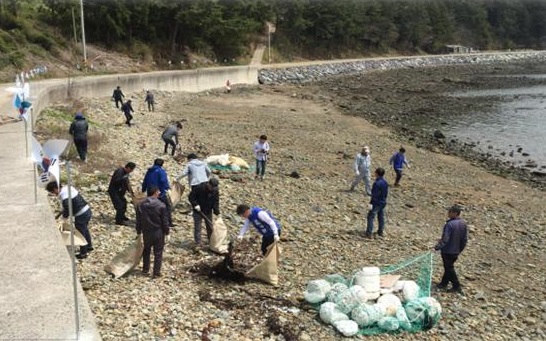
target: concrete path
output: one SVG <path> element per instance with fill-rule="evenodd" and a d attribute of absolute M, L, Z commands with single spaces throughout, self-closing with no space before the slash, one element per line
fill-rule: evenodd
<path fill-rule="evenodd" d="M 2 176 L 0 183 L 0 244 L 0 282 L 2 286 L 0 293 L 0 340 L 101 340 L 85 296 L 77 280 L 79 326 L 76 325 L 75 297 L 74 293 L 71 258 L 67 256 L 67 251 L 55 226 L 54 218 L 44 190 L 39 188 L 35 193 L 35 177 L 33 165 L 27 153 L 27 137 L 31 133 L 26 134 L 24 121 L 0 125 L 0 172 Z M 17 118 L 17 113 L 11 103 L 13 97 L 4 90 L 8 85 L 0 85 L 0 114 Z"/>

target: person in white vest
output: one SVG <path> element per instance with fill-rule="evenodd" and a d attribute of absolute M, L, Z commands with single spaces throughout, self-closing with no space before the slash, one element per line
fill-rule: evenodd
<path fill-rule="evenodd" d="M 371 160 L 370 151 L 368 146 L 364 146 L 360 153 L 357 154 L 354 161 L 354 167 L 355 177 L 351 185 L 350 191 L 354 191 L 357 185 L 362 181 L 364 181 L 366 194 L 371 197 Z"/>

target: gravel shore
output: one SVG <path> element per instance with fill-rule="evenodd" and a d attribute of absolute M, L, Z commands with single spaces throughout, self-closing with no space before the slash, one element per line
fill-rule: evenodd
<path fill-rule="evenodd" d="M 348 193 L 353 158 L 363 145 L 370 145 L 373 167 L 386 167 L 388 182 L 393 183 L 394 173 L 388 166 L 388 157 L 405 141 L 386 125 L 359 117 L 341 105 L 349 91 L 339 96 L 331 87 L 350 88 L 355 82 L 331 78 L 323 84 L 295 85 L 234 86 L 231 94 L 215 91 L 195 94 L 156 92 L 156 113 L 145 110 L 142 93 L 132 94 L 135 104 L 135 125 L 131 128 L 113 125 L 122 115 L 107 98 L 77 101 L 67 108 L 72 112 L 82 109 L 91 122 L 89 163 L 74 161 L 75 185 L 90 203 L 94 213 L 90 228 L 95 241 L 95 251 L 77 266 L 80 278 L 104 340 L 324 340 L 343 339 L 342 335 L 317 320 L 316 312 L 301 303 L 306 282 L 335 273 L 348 275 L 362 266 L 386 266 L 429 251 L 441 233 L 448 206 L 456 202 L 464 207 L 463 215 L 470 227 L 470 244 L 456 264 L 466 296 L 433 292 L 444 308 L 443 316 L 437 327 L 423 333 L 398 336 L 408 340 L 509 340 L 518 339 L 537 340 L 546 338 L 546 274 L 544 192 L 518 181 L 489 173 L 480 166 L 437 150 L 406 144 L 407 156 L 412 166 L 406 173 L 399 188 L 391 187 L 385 240 L 365 240 L 361 234 L 368 201 L 363 189 Z M 171 182 L 182 169 L 185 158 L 163 155 L 162 130 L 169 121 L 185 119 L 181 140 L 183 153 L 196 152 L 201 156 L 229 153 L 252 162 L 251 146 L 260 134 L 268 135 L 272 150 L 265 181 L 255 181 L 251 173 L 229 173 L 220 175 L 221 213 L 233 236 L 242 224 L 233 211 L 238 203 L 268 207 L 283 225 L 283 257 L 278 288 L 252 281 L 243 285 L 212 280 L 195 269 L 204 264 L 212 265 L 222 260 L 220 256 L 192 249 L 192 220 L 185 202 L 174 213 L 175 231 L 164 255 L 163 278 L 154 281 L 136 271 L 116 281 L 103 271 L 104 266 L 136 236 L 134 228 L 114 225 L 114 212 L 106 191 L 112 170 L 128 161 L 135 161 L 139 167 L 132 175 L 133 187 L 138 188 L 146 170 L 156 157 L 164 157 Z M 66 137 L 69 121 L 66 116 L 53 111 L 41 115 L 36 130 L 40 139 Z M 259 244 L 254 231 L 238 249 L 235 263 L 243 268 L 259 255 Z M 386 97 L 404 101 L 407 90 L 402 79 L 382 89 Z M 371 80 L 361 77 L 358 82 L 374 88 L 383 76 L 371 72 Z M 410 78 L 428 74 L 428 69 L 420 71 L 399 70 L 399 75 Z M 436 255 L 434 281 L 441 276 L 441 259 Z M 366 339 L 387 340 L 396 336 L 380 335 Z M 378 96 L 360 92 L 359 100 Z M 371 112 L 389 107 L 386 101 Z M 296 170 L 301 178 L 289 177 Z M 134 212 L 130 207 L 129 214 L 134 222 Z"/>

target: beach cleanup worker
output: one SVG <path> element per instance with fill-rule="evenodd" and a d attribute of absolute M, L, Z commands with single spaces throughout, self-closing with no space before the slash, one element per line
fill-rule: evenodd
<path fill-rule="evenodd" d="M 364 146 L 360 153 L 357 154 L 354 161 L 354 165 L 355 177 L 351 185 L 350 191 L 354 191 L 356 186 L 363 180 L 365 185 L 365 190 L 367 195 L 371 197 L 371 160 L 370 151 L 368 146 Z"/>
<path fill-rule="evenodd" d="M 70 126 L 69 130 L 69 134 L 73 136 L 74 145 L 75 145 L 79 156 L 81 160 L 85 162 L 87 161 L 86 157 L 87 153 L 88 142 L 87 138 L 88 128 L 88 124 L 85 118 L 81 112 L 77 112 L 75 116 L 73 121 Z"/>
<path fill-rule="evenodd" d="M 269 144 L 268 144 L 266 135 L 261 135 L 258 141 L 255 142 L 253 146 L 253 151 L 256 161 L 256 168 L 255 178 L 256 180 L 259 176 L 262 181 L 265 174 L 266 165 L 270 148 Z"/>
<path fill-rule="evenodd" d="M 394 170 L 396 174 L 396 177 L 394 185 L 396 187 L 398 187 L 403 174 L 403 169 L 404 165 L 410 168 L 410 166 L 405 157 L 405 148 L 401 147 L 398 152 L 395 152 L 391 157 L 388 164 L 392 165 Z"/>
<path fill-rule="evenodd" d="M 167 192 L 170 188 L 167 174 L 163 167 L 164 160 L 160 158 L 154 159 L 154 165 L 148 169 L 144 177 L 142 184 L 141 190 L 144 194 L 149 188 L 156 187 L 159 189 L 160 193 L 159 198 L 166 206 L 168 213 L 169 226 L 174 227 L 172 220 L 172 207 L 171 207 Z"/>
<path fill-rule="evenodd" d="M 194 222 L 194 240 L 196 247 L 201 247 L 201 232 L 202 220 L 205 219 L 205 224 L 207 236 L 209 243 L 213 230 L 213 214 L 218 215 L 220 214 L 219 205 L 219 182 L 217 178 L 213 177 L 212 176 L 206 185 L 197 187 L 194 191 L 190 192 L 189 201 L 193 209 L 192 214 Z"/>
<path fill-rule="evenodd" d="M 467 226 L 464 220 L 460 218 L 461 208 L 457 204 L 448 209 L 448 219 L 443 228 L 442 236 L 434 248 L 435 250 L 439 250 L 441 253 L 443 263 L 444 271 L 441 282 L 437 286 L 438 289 L 446 289 L 449 283 L 452 282 L 452 287 L 447 291 L 451 292 L 462 293 L 461 285 L 458 279 L 454 266 L 454 264 L 458 258 L 459 254 L 465 249 L 468 238 L 468 231 Z"/>
<path fill-rule="evenodd" d="M 181 131 L 183 127 L 181 123 L 182 122 L 176 122 L 176 124 L 170 125 L 164 130 L 162 134 L 162 138 L 165 144 L 164 147 L 164 153 L 167 154 L 169 145 L 173 147 L 172 148 L 171 155 L 174 156 L 175 154 L 175 150 L 177 145 L 179 145 L 179 135 L 180 129 Z"/>
<path fill-rule="evenodd" d="M 169 235 L 169 227 L 168 214 L 166 206 L 158 197 L 160 196 L 160 191 L 156 186 L 152 186 L 147 189 L 147 197 L 136 206 L 136 230 L 138 235 L 142 234 L 144 243 L 143 258 L 143 265 L 142 272 L 148 275 L 150 268 L 150 259 L 152 247 L 154 254 L 154 261 L 152 278 L 156 278 L 161 277 L 162 256 L 165 243 L 165 236 Z"/>
<path fill-rule="evenodd" d="M 148 106 L 148 110 L 153 112 L 154 110 L 154 103 L 155 105 L 154 94 L 149 90 L 147 90 L 146 93 L 145 102 L 146 102 Z"/>
<path fill-rule="evenodd" d="M 124 114 L 126 118 L 126 122 L 125 122 L 130 128 L 131 126 L 131 121 L 133 118 L 133 114 L 132 116 L 131 112 L 135 113 L 134 112 L 132 105 L 132 101 L 130 99 L 121 106 L 121 110 Z"/>
<path fill-rule="evenodd" d="M 377 214 L 378 219 L 378 230 L 377 234 L 380 238 L 384 236 L 385 220 L 384 210 L 387 204 L 388 188 L 388 184 L 384 178 L 385 170 L 380 167 L 375 170 L 375 175 L 376 179 L 373 184 L 371 194 L 371 198 L 369 206 L 369 210 L 367 216 L 367 221 L 366 238 L 373 239 L 374 221 Z"/>
<path fill-rule="evenodd" d="M 115 219 L 115 225 L 127 225 L 124 223 L 130 219 L 126 216 L 127 202 L 125 195 L 128 190 L 133 196 L 134 194 L 129 181 L 129 175 L 136 168 L 136 164 L 132 162 L 128 162 L 124 167 L 120 167 L 115 170 L 111 178 L 108 189 L 108 192 L 116 212 Z"/>
<path fill-rule="evenodd" d="M 242 240 L 243 236 L 248 230 L 251 224 L 255 227 L 256 231 L 262 235 L 261 251 L 264 256 L 267 252 L 267 248 L 274 242 L 278 242 L 280 240 L 281 228 L 280 224 L 273 216 L 270 212 L 262 208 L 256 207 L 250 207 L 244 204 L 242 204 L 237 206 L 236 210 L 236 214 L 246 219 L 237 237 L 238 240 Z"/>
<path fill-rule="evenodd" d="M 75 257 L 79 259 L 84 259 L 88 257 L 88 252 L 94 250 L 92 243 L 92 239 L 88 227 L 90 220 L 92 216 L 92 212 L 88 204 L 78 191 L 73 187 L 71 185 L 70 193 L 72 204 L 72 213 L 74 217 L 74 226 L 82 235 L 88 244 L 80 246 L 79 252 Z M 62 215 L 64 219 L 69 218 L 69 201 L 68 203 L 69 195 L 68 186 L 63 186 L 59 187 L 56 181 L 51 181 L 46 186 L 46 190 L 50 193 L 58 196 L 62 206 Z"/>
<path fill-rule="evenodd" d="M 116 108 L 120 109 L 119 104 L 123 104 L 123 98 L 125 97 L 119 85 L 118 87 L 117 85 L 116 89 L 114 89 L 112 97 L 115 102 Z"/>
<path fill-rule="evenodd" d="M 192 192 L 198 190 L 200 186 L 204 186 L 208 183 L 211 171 L 206 162 L 198 159 L 196 153 L 190 153 L 187 157 L 188 162 L 176 180 L 178 183 L 184 177 L 188 176 L 188 183 L 191 189 L 188 198 L 192 195 Z"/>

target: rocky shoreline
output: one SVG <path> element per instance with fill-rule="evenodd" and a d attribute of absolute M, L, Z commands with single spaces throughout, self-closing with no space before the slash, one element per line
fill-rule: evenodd
<path fill-rule="evenodd" d="M 536 340 L 546 338 L 546 280 L 545 237 L 546 219 L 543 208 L 543 192 L 516 181 L 496 176 L 457 157 L 407 144 L 407 154 L 412 166 L 402 181 L 402 186 L 390 190 L 387 218 L 386 239 L 369 241 L 362 238 L 367 202 L 362 190 L 348 194 L 353 157 L 365 145 L 370 145 L 373 166 L 388 168 L 387 179 L 391 184 L 394 176 L 386 161 L 403 141 L 396 132 L 357 116 L 349 116 L 341 103 L 355 103 L 342 92 L 337 100 L 332 94 L 334 82 L 338 89 L 349 89 L 356 84 L 339 79 L 328 85 L 266 85 L 257 87 L 233 86 L 232 93 L 212 91 L 197 94 L 156 92 L 156 113 L 145 111 L 142 93 L 126 94 L 134 99 L 135 125 L 131 128 L 114 124 L 122 115 L 107 98 L 96 98 L 59 106 L 68 113 L 52 111 L 41 114 L 36 126 L 38 139 L 66 138 L 72 112 L 82 110 L 91 123 L 89 163 L 73 162 L 75 185 L 89 202 L 94 213 L 90 227 L 96 249 L 78 265 L 79 277 L 104 340 L 344 340 L 338 332 L 320 322 L 315 311 L 303 303 L 303 292 L 308 281 L 336 273 L 348 276 L 362 266 L 385 266 L 429 252 L 439 236 L 446 217 L 445 208 L 454 203 L 464 206 L 463 216 L 470 225 L 470 243 L 456 265 L 467 296 L 434 292 L 444 311 L 438 326 L 424 333 L 365 337 L 374 340 L 404 339 L 467 340 Z M 211 279 L 195 269 L 216 264 L 223 258 L 206 251 L 192 249 L 192 221 L 186 202 L 175 210 L 174 221 L 177 226 L 164 254 L 163 277 L 154 281 L 137 271 L 116 281 L 103 271 L 104 266 L 136 237 L 134 228 L 114 225 L 114 212 L 106 191 L 112 170 L 128 161 L 136 161 L 138 168 L 132 175 L 133 187 L 138 188 L 146 170 L 156 157 L 163 157 L 171 180 L 184 167 L 184 154 L 173 158 L 164 154 L 160 133 L 167 122 L 186 119 L 181 140 L 184 153 L 196 152 L 201 156 L 229 153 L 252 161 L 251 145 L 260 134 L 268 135 L 272 147 L 270 163 L 265 181 L 257 181 L 247 172 L 220 174 L 221 214 L 233 236 L 242 222 L 234 213 L 236 205 L 242 202 L 269 208 L 283 224 L 283 257 L 278 288 L 252 281 L 243 285 Z M 259 246 L 254 233 L 238 248 L 234 263 L 243 270 L 256 260 Z M 403 76 L 386 89 L 377 86 L 382 77 L 377 73 L 377 80 L 361 82 L 403 102 L 417 90 L 395 86 L 404 82 Z M 435 256 L 433 281 L 437 281 L 441 273 L 441 261 Z M 362 90 L 358 99 L 378 97 Z M 134 212 L 130 207 L 129 216 L 134 220 Z M 301 177 L 290 177 L 296 171 Z"/>

